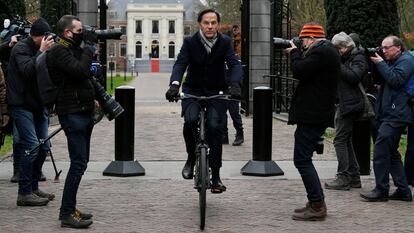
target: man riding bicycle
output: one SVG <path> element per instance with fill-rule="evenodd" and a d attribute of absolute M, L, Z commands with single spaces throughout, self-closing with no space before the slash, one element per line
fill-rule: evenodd
<path fill-rule="evenodd" d="M 242 67 L 240 62 L 233 49 L 231 38 L 218 32 L 220 21 L 220 17 L 219 13 L 212 9 L 207 9 L 200 12 L 197 20 L 201 29 L 192 36 L 185 39 L 182 47 L 173 68 L 170 80 L 170 87 L 166 93 L 166 99 L 170 101 L 174 101 L 179 91 L 180 86 L 182 83 L 182 92 L 198 96 L 210 96 L 219 94 L 220 91 L 227 91 L 234 98 L 240 99 L 241 95 Z M 223 127 L 227 106 L 225 100 L 211 100 L 207 108 L 206 122 L 207 134 L 207 141 L 210 149 L 209 154 L 209 163 L 212 172 L 211 185 L 211 192 L 216 193 L 221 193 L 226 190 L 220 178 L 220 169 L 222 165 L 222 139 Z M 196 100 L 190 99 L 184 99 L 182 102 L 182 115 L 184 119 L 183 135 L 185 140 L 188 157 L 184 167 L 182 173 L 184 179 L 192 179 L 196 156 L 195 151 L 198 118 L 201 106 L 197 104 Z M 187 69 L 187 74 L 184 82 L 182 82 L 184 74 Z M 229 70 L 225 71 L 225 63 L 227 63 Z"/>

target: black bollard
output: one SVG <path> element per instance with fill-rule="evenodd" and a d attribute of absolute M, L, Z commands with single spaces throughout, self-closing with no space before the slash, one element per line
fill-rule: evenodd
<path fill-rule="evenodd" d="M 352 141 L 356 158 L 360 168 L 360 175 L 370 175 L 370 160 L 371 150 L 370 152 L 371 146 L 371 123 L 369 119 L 365 121 L 358 121 L 354 122 L 353 128 Z"/>
<path fill-rule="evenodd" d="M 272 161 L 272 123 L 273 119 L 272 114 L 272 89 L 268 87 L 257 87 L 253 89 L 253 159 L 248 162 L 241 170 L 241 175 L 262 176 L 267 176 L 284 175 L 284 173 L 274 161 Z"/>
<path fill-rule="evenodd" d="M 122 176 L 120 177 L 145 175 L 145 169 L 140 165 L 138 161 L 134 160 L 134 139 L 135 129 L 134 125 L 135 119 L 135 88 L 128 86 L 120 86 L 115 89 L 115 100 L 124 108 L 125 112 L 115 119 L 115 160 L 110 163 L 103 173 L 104 176 Z"/>

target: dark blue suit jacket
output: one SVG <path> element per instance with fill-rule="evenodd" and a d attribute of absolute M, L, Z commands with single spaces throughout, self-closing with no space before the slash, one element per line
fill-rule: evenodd
<path fill-rule="evenodd" d="M 218 91 L 226 91 L 229 85 L 236 83 L 241 85 L 243 75 L 241 63 L 233 50 L 231 38 L 218 32 L 218 38 L 210 54 L 208 54 L 201 40 L 200 32 L 196 32 L 193 36 L 185 38 L 184 42 L 173 68 L 170 80 L 170 83 L 174 81 L 178 81 L 182 84 L 183 75 L 187 69 L 187 74 L 182 87 L 183 92 L 192 93 L 202 95 L 210 95 L 217 94 Z M 229 70 L 226 70 L 225 63 L 227 64 Z"/>

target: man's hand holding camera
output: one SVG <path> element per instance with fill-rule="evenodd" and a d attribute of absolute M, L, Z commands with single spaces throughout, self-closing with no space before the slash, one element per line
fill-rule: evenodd
<path fill-rule="evenodd" d="M 290 54 L 290 53 L 292 50 L 297 48 L 297 47 L 293 41 L 294 40 L 290 40 L 289 42 L 291 46 L 291 47 L 284 49 L 284 51 L 286 54 Z"/>
<path fill-rule="evenodd" d="M 374 56 L 371 56 L 370 59 L 374 64 L 377 64 L 385 60 L 377 53 L 375 53 Z"/>
<path fill-rule="evenodd" d="M 53 46 L 55 42 L 54 41 L 53 37 L 50 34 L 49 36 L 45 36 L 41 43 L 39 51 L 42 52 L 44 52 Z"/>

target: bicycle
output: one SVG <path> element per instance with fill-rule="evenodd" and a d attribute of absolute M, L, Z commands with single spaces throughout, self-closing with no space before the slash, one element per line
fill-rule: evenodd
<path fill-rule="evenodd" d="M 230 100 L 229 95 L 225 95 L 220 92 L 220 94 L 211 96 L 197 96 L 189 94 L 182 93 L 176 98 L 177 100 L 190 99 L 195 99 L 200 106 L 201 106 L 201 110 L 199 114 L 198 128 L 196 140 L 196 159 L 194 169 L 194 187 L 199 193 L 200 222 L 200 229 L 203 230 L 205 226 L 206 202 L 206 191 L 211 188 L 210 181 L 210 171 L 208 161 L 209 147 L 207 143 L 206 136 L 205 124 L 206 118 L 205 114 L 207 109 L 208 101 L 213 99 Z"/>

